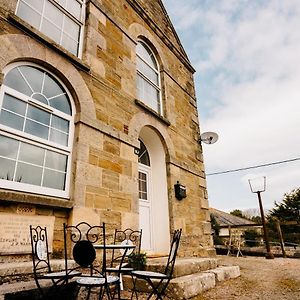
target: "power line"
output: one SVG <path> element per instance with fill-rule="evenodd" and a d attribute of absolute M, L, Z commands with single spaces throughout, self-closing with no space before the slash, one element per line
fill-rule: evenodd
<path fill-rule="evenodd" d="M 296 158 L 280 161 L 273 162 L 259 165 L 257 165 L 246 167 L 235 169 L 228 170 L 224 171 L 222 171 L 206 174 L 206 176 L 219 175 L 229 173 L 237 172 L 246 170 L 253 169 L 270 166 L 279 164 L 283 164 L 286 163 L 300 160 L 300 157 Z"/>

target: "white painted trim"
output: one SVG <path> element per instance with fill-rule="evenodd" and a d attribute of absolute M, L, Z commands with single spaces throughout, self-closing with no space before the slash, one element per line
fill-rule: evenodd
<path fill-rule="evenodd" d="M 138 172 L 142 172 L 142 173 L 146 174 L 147 182 L 147 196 L 148 200 L 142 199 L 139 198 L 140 204 L 146 204 L 143 206 L 148 206 L 149 208 L 149 217 L 150 225 L 149 223 L 150 235 L 150 249 L 147 249 L 148 253 L 150 251 L 151 253 L 154 249 L 153 248 L 153 223 L 152 204 L 152 200 L 153 202 L 152 195 L 152 184 L 151 167 L 139 163 L 138 166 Z M 145 236 L 145 230 L 143 230 L 144 234 Z"/>
<path fill-rule="evenodd" d="M 29 184 L 0 179 L 0 187 L 8 189 L 33 193 L 37 194 L 53 196 L 65 198 L 69 198 L 70 183 L 71 175 L 72 154 L 72 150 L 74 135 L 74 127 L 75 106 L 70 93 L 67 88 L 61 80 L 51 72 L 43 67 L 33 63 L 27 63 L 19 62 L 8 65 L 3 71 L 4 78 L 9 71 L 16 67 L 26 65 L 36 67 L 52 75 L 59 83 L 68 95 L 71 107 L 71 115 L 66 114 L 56 109 L 51 107 L 53 114 L 61 117 L 69 121 L 69 133 L 68 146 L 64 146 L 32 135 L 1 124 L 0 125 L 0 133 L 4 135 L 15 139 L 24 142 L 46 149 L 63 154 L 67 156 L 67 161 L 65 183 L 65 190 L 60 190 Z M 0 91 L 0 111 L 3 103 L 3 97 L 5 92 L 28 103 L 29 98 L 34 103 L 37 101 L 9 87 L 2 84 Z"/>
<path fill-rule="evenodd" d="M 151 165 L 151 185 L 150 189 L 152 202 L 151 203 L 153 246 L 150 253 L 154 253 L 167 254 L 169 250 L 170 240 L 170 232 L 169 209 L 166 165 L 164 148 L 160 139 L 156 132 L 152 129 L 148 127 L 143 127 L 140 133 L 140 138 L 147 148 L 149 154 Z"/>

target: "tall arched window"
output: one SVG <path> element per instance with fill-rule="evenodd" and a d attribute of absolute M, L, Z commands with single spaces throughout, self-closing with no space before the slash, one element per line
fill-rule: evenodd
<path fill-rule="evenodd" d="M 136 49 L 137 59 L 137 82 L 138 98 L 148 106 L 158 113 L 158 114 L 162 115 L 161 96 L 159 69 L 158 63 L 153 53 L 150 49 L 146 44 L 142 42 L 138 42 Z"/>
<path fill-rule="evenodd" d="M 70 159 L 73 136 L 73 119 L 74 113 L 69 94 L 62 84 L 55 76 L 35 65 L 23 64 L 9 69 L 5 74 L 4 81 L 1 87 L 0 94 L 0 179 L 1 187 L 17 190 L 62 197 L 68 197 L 70 165 Z"/>

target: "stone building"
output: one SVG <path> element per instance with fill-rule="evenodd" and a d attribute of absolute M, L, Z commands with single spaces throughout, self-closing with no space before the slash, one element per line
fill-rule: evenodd
<path fill-rule="evenodd" d="M 143 228 L 143 249 L 153 255 L 165 254 L 168 250 L 171 232 L 177 228 L 183 228 L 183 235 L 180 251 L 180 256 L 205 256 L 214 254 L 201 146 L 199 142 L 199 126 L 193 78 L 194 71 L 160 0 L 0 0 L 0 110 L 0 261 L 6 261 L 12 258 L 25 259 L 30 250 L 29 224 L 48 225 L 53 253 L 60 253 L 63 245 L 62 226 L 64 222 L 75 224 L 83 220 L 93 224 L 106 222 L 109 229 L 118 228 Z M 186 187 L 186 197 L 179 201 L 175 196 L 174 185 L 178 182 Z"/>

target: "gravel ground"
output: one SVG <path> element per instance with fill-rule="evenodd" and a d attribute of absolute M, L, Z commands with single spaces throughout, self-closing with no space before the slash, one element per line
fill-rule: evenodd
<path fill-rule="evenodd" d="M 300 300 L 300 259 L 282 258 L 276 258 L 272 260 L 268 260 L 262 257 L 244 257 L 218 256 L 222 265 L 236 265 L 240 266 L 241 274 L 239 278 L 217 283 L 216 287 L 206 292 L 202 295 L 194 298 L 191 300 Z M 143 300 L 147 298 L 146 295 L 139 294 L 139 299 Z M 125 292 L 126 296 L 130 295 L 126 292 Z"/>
<path fill-rule="evenodd" d="M 206 292 L 198 299 L 207 300 L 252 300 L 256 299 L 263 300 L 300 300 L 300 259 L 282 258 L 276 258 L 272 260 L 268 260 L 262 257 L 235 257 L 219 256 L 221 263 L 225 265 L 236 265 L 240 266 L 241 274 L 239 278 L 226 281 L 217 284 L 216 288 L 213 289 Z"/>

